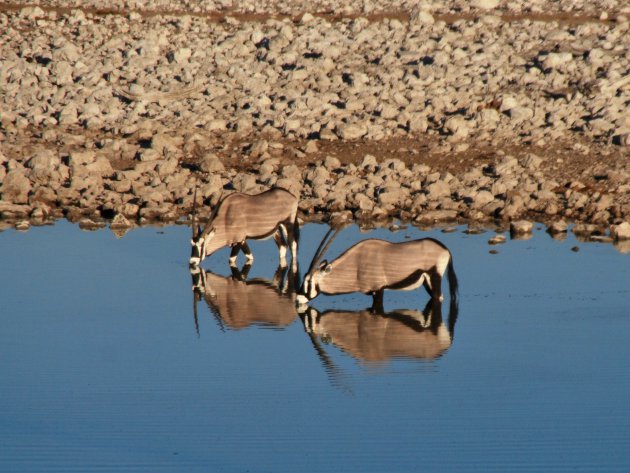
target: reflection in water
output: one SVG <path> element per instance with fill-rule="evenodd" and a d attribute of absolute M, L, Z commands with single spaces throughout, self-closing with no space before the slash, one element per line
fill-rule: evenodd
<path fill-rule="evenodd" d="M 369 310 L 353 311 L 328 310 L 322 313 L 313 308 L 301 316 L 304 326 L 320 356 L 323 350 L 319 342 L 331 343 L 356 358 L 369 362 L 382 362 L 398 357 L 428 360 L 440 357 L 452 344 L 458 309 L 456 304 L 452 304 L 447 327 L 443 322 L 441 302 L 431 299 L 427 304 L 423 312 L 412 310 L 396 310 L 386 313 Z M 326 358 L 321 360 L 328 371 L 330 360 Z"/>
<path fill-rule="evenodd" d="M 191 272 L 194 296 L 195 300 L 194 307 L 195 324 L 198 335 L 199 331 L 197 312 L 197 303 L 202 297 L 222 329 L 226 327 L 237 330 L 254 325 L 260 325 L 266 327 L 282 328 L 292 323 L 297 316 L 295 304 L 295 295 L 299 274 L 287 267 L 278 267 L 272 280 L 262 278 L 246 279 L 252 265 L 245 264 L 242 270 L 232 267 L 232 276 L 226 277 L 205 270 L 199 267 Z"/>

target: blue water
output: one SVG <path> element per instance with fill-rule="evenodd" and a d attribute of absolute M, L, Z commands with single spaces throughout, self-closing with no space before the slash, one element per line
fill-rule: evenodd
<path fill-rule="evenodd" d="M 21 233 L 11 230 L 0 233 L 0 472 L 75 471 L 271 472 L 546 471 L 630 471 L 630 257 L 608 244 L 578 243 L 571 234 L 562 243 L 537 230 L 533 238 L 492 247 L 486 243 L 491 234 L 424 232 L 412 227 L 395 233 L 383 229 L 361 234 L 355 226 L 344 230 L 331 247 L 330 258 L 368 234 L 397 241 L 426 236 L 436 237 L 451 249 L 460 285 L 459 312 L 452 340 L 438 356 L 424 358 L 403 353 L 373 361 L 344 345 L 339 337 L 310 337 L 298 315 L 275 325 L 256 313 L 237 325 L 200 298 L 195 319 L 191 277 L 188 268 L 190 229 L 180 226 L 135 229 L 118 239 L 108 230 L 85 232 L 65 221 Z M 278 261 L 273 241 L 251 243 L 256 258 L 248 279 L 272 279 Z M 311 303 L 318 310 L 359 311 L 371 305 L 369 296 L 320 296 Z M 424 310 L 428 295 L 420 289 L 410 292 L 386 292 L 384 309 Z M 304 270 L 326 228 L 310 223 L 302 229 L 300 264 Z M 227 251 L 223 250 L 202 263 L 205 269 L 228 277 Z M 447 319 L 448 297 L 442 315 Z M 238 308 L 240 296 L 229 307 Z"/>

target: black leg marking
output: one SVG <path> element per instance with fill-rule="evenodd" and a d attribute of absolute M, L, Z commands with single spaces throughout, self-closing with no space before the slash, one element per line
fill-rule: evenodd
<path fill-rule="evenodd" d="M 432 294 L 432 298 L 441 301 L 442 299 L 441 288 L 442 276 L 435 270 L 430 273 L 431 283 Z"/>
<path fill-rule="evenodd" d="M 372 293 L 373 299 L 373 303 L 371 308 L 371 312 L 376 314 L 380 314 L 384 313 L 384 309 L 383 300 L 384 290 L 380 289 Z"/>

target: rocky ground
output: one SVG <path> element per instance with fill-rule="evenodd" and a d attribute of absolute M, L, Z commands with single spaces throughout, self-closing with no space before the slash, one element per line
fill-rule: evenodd
<path fill-rule="evenodd" d="M 524 219 L 548 222 L 552 231 L 565 232 L 567 222 L 579 222 L 574 231 L 600 239 L 630 237 L 630 9 L 624 1 L 455 0 L 439 2 L 365 0 L 312 2 L 167 0 L 127 1 L 102 9 L 98 0 L 63 0 L 22 3 L 0 0 L 0 214 L 2 224 L 21 227 L 62 217 L 90 226 L 109 222 L 113 228 L 155 221 L 176 221 L 191 212 L 194 187 L 205 204 L 212 205 L 232 190 L 253 193 L 277 184 L 300 196 L 302 216 L 371 221 L 393 217 L 421 224 L 456 221 L 475 223 L 497 221 L 504 225 Z"/>

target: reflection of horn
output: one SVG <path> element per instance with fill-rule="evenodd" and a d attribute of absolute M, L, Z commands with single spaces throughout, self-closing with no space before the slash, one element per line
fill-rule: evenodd
<path fill-rule="evenodd" d="M 310 274 L 326 252 L 335 238 L 339 232 L 343 227 L 335 227 L 331 226 L 320 243 L 317 249 L 309 266 L 309 268 L 306 274 Z"/>
<path fill-rule="evenodd" d="M 307 318 L 311 316 L 305 312 L 304 314 L 300 314 L 306 332 L 323 366 L 330 381 L 333 386 L 351 394 L 353 393 L 352 389 L 348 386 L 347 381 L 348 376 L 339 368 L 335 365 L 331 358 L 321 345 L 317 337 L 308 326 Z"/>
<path fill-rule="evenodd" d="M 196 332 L 198 339 L 200 336 L 199 324 L 198 319 L 198 313 L 197 308 L 198 296 L 197 292 L 193 289 L 193 311 L 195 327 Z"/>

